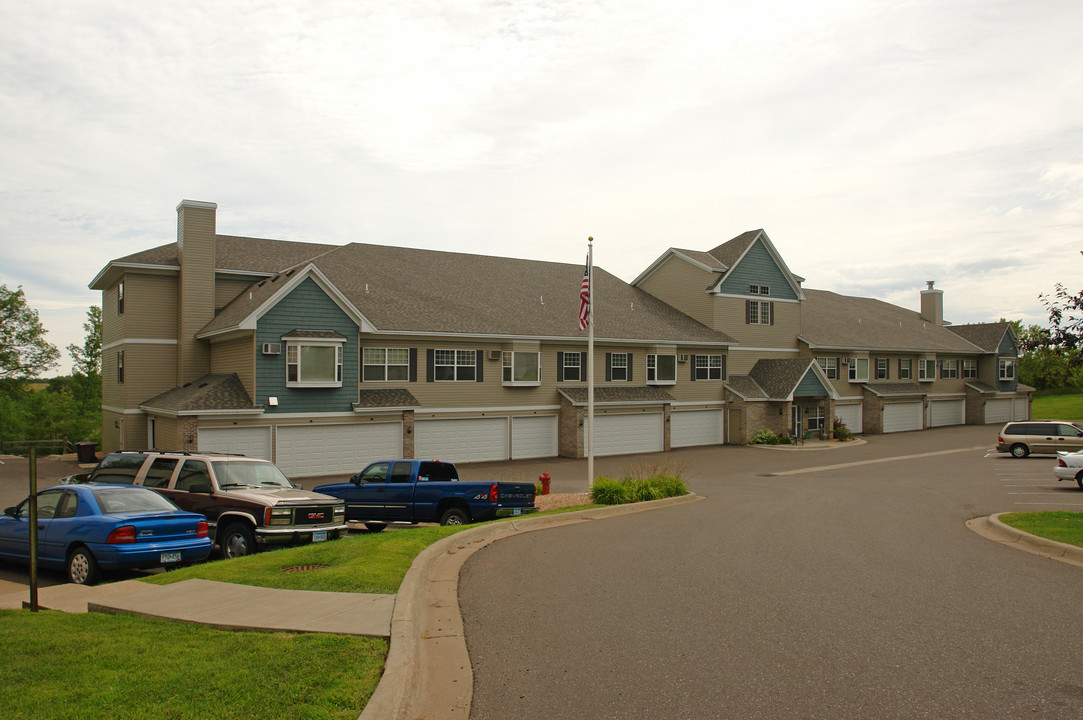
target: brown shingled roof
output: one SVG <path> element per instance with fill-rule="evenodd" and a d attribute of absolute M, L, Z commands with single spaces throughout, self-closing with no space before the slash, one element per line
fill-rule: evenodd
<path fill-rule="evenodd" d="M 209 374 L 183 386 L 168 391 L 143 402 L 139 407 L 152 411 L 156 410 L 174 413 L 194 412 L 210 410 L 254 410 L 252 401 L 236 373 Z"/>
<path fill-rule="evenodd" d="M 994 353 L 998 351 L 1005 334 L 1009 332 L 1011 324 L 1007 322 L 997 322 L 993 323 L 981 323 L 949 326 L 948 329 L 952 332 L 987 352 Z"/>

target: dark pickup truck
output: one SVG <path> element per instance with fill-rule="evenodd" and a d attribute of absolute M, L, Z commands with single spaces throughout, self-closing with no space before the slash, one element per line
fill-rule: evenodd
<path fill-rule="evenodd" d="M 522 515 L 536 512 L 534 484 L 481 481 L 460 481 L 454 464 L 439 461 L 402 459 L 374 462 L 345 482 L 320 485 L 314 488 L 315 492 L 343 499 L 346 504 L 347 521 L 363 522 L 369 530 L 380 531 L 389 523 L 405 523 L 438 522 L 442 525 L 456 525 Z"/>

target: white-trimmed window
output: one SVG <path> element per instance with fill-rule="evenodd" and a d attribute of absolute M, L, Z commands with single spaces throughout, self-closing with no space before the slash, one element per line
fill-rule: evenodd
<path fill-rule="evenodd" d="M 818 357 L 817 361 L 823 371 L 828 379 L 834 380 L 839 378 L 838 365 L 838 357 Z"/>
<path fill-rule="evenodd" d="M 770 287 L 766 285 L 758 285 L 754 284 L 750 286 L 750 294 L 757 295 L 763 295 L 765 296 L 770 295 Z"/>
<path fill-rule="evenodd" d="M 898 359 L 898 380 L 908 380 L 912 379 L 912 361 L 910 358 Z"/>
<path fill-rule="evenodd" d="M 824 409 L 819 406 L 805 408 L 805 416 L 808 430 L 813 432 L 823 430 L 825 423 Z"/>
<path fill-rule="evenodd" d="M 362 349 L 362 380 L 366 382 L 394 381 L 401 382 L 409 381 L 410 375 L 410 350 L 406 348 L 367 348 Z"/>
<path fill-rule="evenodd" d="M 959 377 L 958 360 L 952 359 L 950 360 L 946 359 L 942 361 L 941 368 L 941 378 L 946 379 L 955 379 Z"/>
<path fill-rule="evenodd" d="M 696 355 L 694 360 L 695 380 L 720 380 L 723 376 L 723 355 Z"/>
<path fill-rule="evenodd" d="M 886 358 L 876 358 L 875 363 L 875 377 L 879 380 L 889 379 L 889 360 Z"/>
<path fill-rule="evenodd" d="M 288 341 L 286 348 L 286 387 L 342 387 L 342 342 L 312 341 Z"/>
<path fill-rule="evenodd" d="M 125 351 L 121 350 L 116 353 L 117 365 L 117 384 L 124 384 L 124 359 Z"/>
<path fill-rule="evenodd" d="M 439 382 L 446 381 L 460 381 L 475 382 L 477 375 L 477 355 L 475 350 L 453 350 L 437 349 L 434 353 L 434 380 Z"/>
<path fill-rule="evenodd" d="M 767 301 L 747 300 L 746 317 L 747 323 L 754 325 L 758 324 L 765 325 L 769 325 L 773 324 L 773 303 Z"/>
<path fill-rule="evenodd" d="M 561 354 L 562 379 L 568 381 L 580 381 L 586 379 L 583 370 L 583 353 L 579 352 L 565 352 Z"/>
<path fill-rule="evenodd" d="M 540 384 L 541 369 L 540 364 L 540 353 L 527 351 L 503 351 L 502 356 L 503 373 L 502 378 L 504 385 L 519 385 L 536 386 Z"/>
<path fill-rule="evenodd" d="M 869 380 L 869 362 L 868 358 L 851 358 L 849 367 L 848 378 L 851 382 L 864 382 Z"/>
<path fill-rule="evenodd" d="M 120 315 L 124 314 L 125 310 L 125 284 L 122 279 L 117 286 L 117 314 Z"/>
<path fill-rule="evenodd" d="M 932 381 L 936 379 L 936 363 L 935 359 L 918 359 L 918 377 L 919 381 Z"/>
<path fill-rule="evenodd" d="M 646 364 L 647 382 L 655 384 L 676 384 L 676 355 L 647 354 L 646 359 Z"/>
<path fill-rule="evenodd" d="M 608 380 L 615 381 L 628 381 L 630 373 L 629 369 L 630 361 L 630 355 L 627 353 L 610 353 L 608 372 Z"/>
<path fill-rule="evenodd" d="M 978 378 L 978 364 L 976 360 L 970 359 L 964 359 L 962 362 L 962 375 L 963 379 Z"/>
<path fill-rule="evenodd" d="M 1015 366 L 1016 362 L 1015 358 L 998 358 L 998 376 L 1000 380 L 1013 380 L 1016 376 L 1016 370 Z"/>

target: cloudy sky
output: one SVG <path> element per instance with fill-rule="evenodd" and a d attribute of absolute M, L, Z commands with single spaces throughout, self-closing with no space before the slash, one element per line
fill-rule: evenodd
<path fill-rule="evenodd" d="M 763 227 L 807 287 L 880 298 L 915 310 L 926 279 L 945 291 L 945 318 L 957 323 L 1010 319 L 1045 322 L 1037 296 L 1058 281 L 1083 286 L 1083 52 L 1078 48 L 1083 6 L 1078 0 L 597 1 L 365 0 L 126 2 L 99 0 L 0 1 L 0 284 L 23 287 L 57 346 L 82 342 L 86 308 L 102 300 L 86 285 L 110 259 L 175 240 L 177 203 L 183 198 L 217 202 L 219 233 L 341 244 L 357 241 L 580 263 L 593 234 L 597 264 L 630 281 L 670 246 L 706 250 L 746 230 Z"/>

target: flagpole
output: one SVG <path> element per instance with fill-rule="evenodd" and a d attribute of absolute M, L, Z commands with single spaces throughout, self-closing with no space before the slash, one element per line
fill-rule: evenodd
<path fill-rule="evenodd" d="M 588 481 L 588 489 L 592 490 L 594 477 L 594 319 L 594 309 L 596 302 L 596 288 L 593 273 L 593 238 L 588 236 L 588 258 L 587 262 L 589 279 L 589 289 L 590 295 L 588 309 L 588 351 L 587 363 L 588 375 L 587 440 L 588 461 L 587 465 Z"/>

